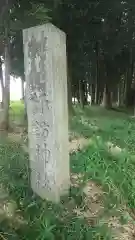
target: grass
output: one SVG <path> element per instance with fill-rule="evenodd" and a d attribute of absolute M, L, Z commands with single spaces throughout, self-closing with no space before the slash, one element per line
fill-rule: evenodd
<path fill-rule="evenodd" d="M 92 227 L 87 225 L 87 222 L 83 219 L 78 219 L 75 213 L 68 211 L 67 210 L 68 203 L 75 199 L 74 206 L 80 204 L 80 194 L 79 189 L 71 189 L 71 191 L 68 199 L 61 199 L 61 204 L 57 205 L 53 205 L 53 204 L 42 200 L 33 194 L 31 190 L 29 185 L 28 170 L 28 157 L 21 149 L 19 145 L 8 144 L 1 147 L 0 151 L 1 165 L 1 170 L 0 181 L 8 191 L 11 198 L 16 201 L 17 207 L 22 215 L 24 220 L 28 223 L 25 228 L 23 227 L 16 230 L 13 225 L 14 221 L 12 224 L 5 220 L 0 226 L 0 232 L 3 232 L 3 236 L 9 235 L 14 237 L 9 239 L 48 239 L 89 239 L 91 236 L 93 240 L 94 238 L 100 234 L 101 235 L 104 228 L 99 226 Z M 10 160 L 10 166 L 9 163 L 9 158 Z M 11 225 L 11 229 L 9 228 Z"/>
<path fill-rule="evenodd" d="M 16 124 L 22 124 L 24 119 L 24 106 L 22 102 L 20 101 L 14 101 L 16 102 L 11 102 L 10 107 L 10 117 L 11 125 L 14 121 Z"/>
<path fill-rule="evenodd" d="M 72 174 L 81 176 L 80 183 L 76 186 L 72 186 L 68 197 L 62 198 L 60 204 L 56 205 L 42 200 L 32 192 L 29 182 L 28 155 L 24 152 L 19 144 L 13 143 L 8 143 L 0 146 L 0 182 L 9 195 L 9 198 L 16 203 L 19 214 L 23 218 L 23 223 L 17 227 L 17 223 L 15 217 L 11 218 L 0 219 L 0 233 L 4 240 L 27 240 L 51 240 L 55 239 L 66 240 L 72 240 L 76 239 L 81 240 L 93 239 L 97 240 L 102 239 L 107 240 L 112 239 L 112 231 L 103 220 L 115 215 L 126 225 L 131 216 L 125 214 L 125 211 L 118 211 L 121 206 L 126 208 L 127 212 L 132 213 L 133 221 L 135 209 L 135 173 L 134 169 L 135 161 L 135 121 L 126 113 L 105 110 L 97 107 L 91 107 L 87 108 L 83 111 L 77 107 L 75 110 L 75 114 L 70 121 L 70 131 L 79 138 L 79 136 L 90 138 L 92 139 L 92 144 L 80 151 L 74 153 L 70 155 L 71 169 Z M 85 195 L 83 190 L 85 185 L 91 180 L 101 187 L 104 194 L 102 198 L 104 209 L 102 215 L 98 216 L 95 223 L 89 222 L 87 218 L 82 217 L 80 218 L 74 210 L 77 209 L 85 209 Z M 105 142 L 110 141 L 116 145 L 125 149 L 121 154 L 112 155 L 107 149 Z M 18 102 L 11 105 L 15 118 L 20 119 L 23 115 L 23 106 Z"/>

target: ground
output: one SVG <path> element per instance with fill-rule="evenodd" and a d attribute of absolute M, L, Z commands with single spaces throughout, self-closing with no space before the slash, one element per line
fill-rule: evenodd
<path fill-rule="evenodd" d="M 29 182 L 27 136 L 23 132 L 23 105 L 19 103 L 12 103 L 10 113 L 11 130 L 9 134 L 8 141 L 0 144 L 0 239 L 5 240 L 51 240 L 55 239 L 66 240 L 87 240 L 91 239 L 96 240 L 103 239 L 107 240 L 111 239 L 130 240 L 135 239 L 135 164 L 135 119 L 131 118 L 129 114 L 116 111 L 109 111 L 99 107 L 86 107 L 83 111 L 78 107 L 75 108 L 75 114 L 70 119 L 69 146 L 71 169 L 71 188 L 68 197 L 62 198 L 60 204 L 56 205 L 42 200 L 32 192 Z"/>

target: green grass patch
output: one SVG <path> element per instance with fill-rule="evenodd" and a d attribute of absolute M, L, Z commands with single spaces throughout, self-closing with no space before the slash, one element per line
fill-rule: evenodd
<path fill-rule="evenodd" d="M 0 147 L 0 156 L 1 168 L 0 181 L 8 191 L 11 199 L 15 200 L 24 220 L 28 223 L 27 226 L 15 230 L 11 226 L 10 222 L 8 221 L 1 222 L 0 227 L 0 231 L 3 235 L 10 234 L 13 238 L 9 239 L 33 239 L 37 240 L 66 239 L 72 240 L 75 239 L 80 239 L 84 240 L 91 239 L 109 239 L 109 233 L 107 229 L 106 225 L 89 226 L 86 220 L 78 218 L 76 214 L 71 209 L 67 209 L 68 204 L 72 201 L 74 201 L 74 207 L 81 203 L 82 203 L 83 198 L 79 204 L 79 200 L 81 196 L 81 191 L 72 188 L 69 197 L 62 199 L 60 204 L 56 205 L 42 200 L 33 193 L 30 187 L 29 180 L 28 157 L 22 150 L 19 145 L 8 144 Z"/>
<path fill-rule="evenodd" d="M 106 224 L 102 223 L 102 218 L 117 214 L 123 224 L 127 222 L 126 216 L 117 212 L 120 206 L 126 206 L 134 213 L 135 205 L 135 145 L 135 120 L 131 119 L 127 113 L 123 113 L 116 111 L 110 111 L 97 107 L 86 107 L 83 112 L 80 108 L 76 107 L 75 114 L 70 121 L 70 132 L 75 134 L 71 138 L 80 136 L 93 139 L 93 144 L 76 153 L 74 153 L 70 156 L 71 164 L 71 174 L 81 174 L 82 178 L 78 187 L 72 187 L 68 197 L 62 198 L 60 204 L 56 205 L 42 200 L 31 191 L 29 178 L 28 155 L 24 153 L 20 145 L 16 144 L 6 144 L 0 145 L 0 181 L 8 192 L 11 199 L 15 200 L 23 218 L 27 222 L 27 226 L 21 226 L 17 230 L 12 227 L 9 220 L 2 221 L 0 224 L 0 231 L 6 239 L 29 240 L 51 240 L 55 239 L 66 240 L 72 240 L 76 239 L 85 240 L 90 239 L 97 240 L 102 239 L 107 240 L 111 239 L 111 231 Z M 73 209 L 84 207 L 84 200 L 83 187 L 90 179 L 103 188 L 103 196 L 104 212 L 94 224 L 89 224 L 86 218 L 79 218 Z M 24 105 L 19 102 L 11 104 L 11 109 L 15 114 L 15 120 L 23 117 Z M 122 153 L 114 155 L 107 151 L 106 142 L 110 140 L 113 144 L 125 149 Z"/>
<path fill-rule="evenodd" d="M 10 120 L 11 124 L 14 123 L 18 124 L 22 124 L 24 121 L 24 103 L 21 101 L 14 101 L 16 102 L 11 102 L 10 107 Z"/>

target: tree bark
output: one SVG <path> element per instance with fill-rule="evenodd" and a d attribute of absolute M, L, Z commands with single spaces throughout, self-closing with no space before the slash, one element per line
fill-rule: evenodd
<path fill-rule="evenodd" d="M 108 109 L 111 109 L 112 105 L 111 92 L 110 90 L 109 92 L 109 89 L 107 85 L 107 83 L 104 88 L 103 99 L 102 106 Z"/>
<path fill-rule="evenodd" d="M 2 93 L 2 107 L 3 109 L 4 95 L 4 82 L 3 77 L 2 64 L 2 60 L 0 60 L 0 80 Z"/>
<path fill-rule="evenodd" d="M 125 87 L 125 83 L 123 79 L 122 79 L 120 83 L 119 83 L 117 88 L 118 90 L 118 99 L 117 103 L 118 107 L 123 107 L 124 105 L 124 97 Z"/>
<path fill-rule="evenodd" d="M 85 89 L 83 89 L 83 84 L 81 80 L 79 82 L 79 97 L 80 101 L 79 101 L 82 108 L 84 108 L 85 102 Z"/>
<path fill-rule="evenodd" d="M 118 86 L 118 97 L 117 106 L 120 107 L 121 105 L 121 97 L 120 84 Z"/>
<path fill-rule="evenodd" d="M 133 74 L 133 56 L 132 49 L 131 47 L 130 51 L 129 66 L 127 71 L 126 86 L 126 105 L 128 108 L 129 104 L 129 98 L 131 89 Z"/>
<path fill-rule="evenodd" d="M 99 104 L 99 42 L 96 42 L 96 78 L 95 93 L 95 104 Z"/>
<path fill-rule="evenodd" d="M 91 86 L 91 95 L 90 93 L 91 97 L 91 104 L 94 104 L 95 102 L 95 85 L 94 82 Z"/>
<path fill-rule="evenodd" d="M 10 62 L 9 45 L 10 47 L 9 36 L 9 32 L 10 28 L 9 24 L 10 20 L 9 21 L 10 9 L 10 4 L 12 4 L 13 3 L 9 0 L 7 0 L 5 1 L 5 5 L 4 14 L 6 16 L 3 16 L 4 20 L 4 53 L 5 73 L 5 82 L 4 89 L 3 106 L 3 116 L 2 120 L 0 124 L 0 129 L 5 131 L 6 133 L 9 127 L 9 113 L 10 95 Z"/>
<path fill-rule="evenodd" d="M 10 97 L 10 62 L 9 47 L 7 31 L 6 32 L 5 39 L 6 37 L 5 46 L 5 86 L 4 90 L 3 107 L 3 114 L 4 114 L 3 118 L 3 122 L 1 124 L 1 128 L 6 131 L 8 130 L 9 126 L 9 113 Z"/>
<path fill-rule="evenodd" d="M 71 114 L 72 115 L 74 111 L 73 109 L 72 100 L 72 89 L 71 78 L 71 74 L 69 68 L 68 70 L 67 82 L 68 94 L 68 108 L 69 114 Z"/>

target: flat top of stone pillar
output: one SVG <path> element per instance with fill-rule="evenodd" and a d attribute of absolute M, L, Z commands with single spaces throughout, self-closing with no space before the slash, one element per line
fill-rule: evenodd
<path fill-rule="evenodd" d="M 51 29 L 55 31 L 56 32 L 57 32 L 62 35 L 63 35 L 64 38 L 66 34 L 64 34 L 66 33 L 51 23 L 50 22 L 42 25 L 40 25 L 35 26 L 25 29 L 23 29 L 23 34 L 27 33 L 28 31 L 30 35 L 33 31 L 39 30 L 40 31 L 41 31 L 46 29 L 51 30 Z"/>

